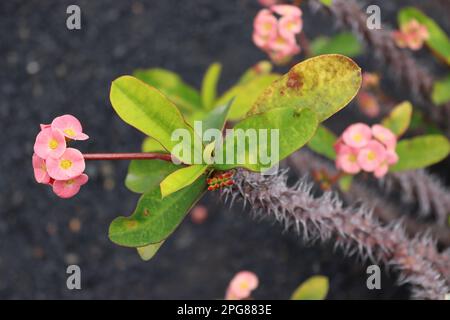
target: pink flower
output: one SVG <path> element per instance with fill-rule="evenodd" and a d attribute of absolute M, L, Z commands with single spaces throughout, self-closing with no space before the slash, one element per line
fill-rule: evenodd
<path fill-rule="evenodd" d="M 191 219 L 194 223 L 199 224 L 201 224 L 207 219 L 208 215 L 208 211 L 206 207 L 202 205 L 197 205 L 192 209 L 191 214 Z"/>
<path fill-rule="evenodd" d="M 388 149 L 386 153 L 386 160 L 389 165 L 392 165 L 397 163 L 399 159 L 398 155 L 394 150 L 390 150 Z"/>
<path fill-rule="evenodd" d="M 288 62 L 292 57 L 300 52 L 300 48 L 297 43 L 296 36 L 301 31 L 302 27 L 301 10 L 295 6 L 287 5 L 274 5 L 267 9 L 262 9 L 255 18 L 254 23 L 254 28 L 252 37 L 255 44 L 269 55 L 272 61 L 278 64 L 282 64 Z M 281 15 L 281 18 L 278 20 L 274 13 Z"/>
<path fill-rule="evenodd" d="M 47 172 L 45 160 L 41 158 L 36 154 L 34 153 L 32 157 L 32 163 L 34 171 L 34 175 L 37 182 L 40 183 L 45 184 L 49 184 L 51 179 Z"/>
<path fill-rule="evenodd" d="M 374 73 L 367 72 L 363 72 L 362 77 L 362 88 L 368 89 L 369 88 L 374 87 L 378 87 L 380 82 L 380 77 L 378 74 Z"/>
<path fill-rule="evenodd" d="M 301 17 L 302 13 L 301 9 L 296 6 L 285 4 L 282 4 L 278 5 L 274 5 L 270 7 L 270 10 L 281 16 Z"/>
<path fill-rule="evenodd" d="M 279 31 L 280 35 L 286 38 L 292 37 L 293 34 L 297 34 L 301 32 L 302 28 L 302 19 L 298 16 L 284 16 L 280 18 L 279 23 Z"/>
<path fill-rule="evenodd" d="M 41 131 L 42 130 L 43 130 L 47 128 L 50 128 L 51 126 L 51 124 L 40 124 Z"/>
<path fill-rule="evenodd" d="M 383 143 L 389 150 L 395 150 L 396 145 L 397 141 L 397 138 L 392 131 L 379 124 L 377 124 L 372 126 L 372 133 L 375 138 L 379 141 Z"/>
<path fill-rule="evenodd" d="M 335 145 L 335 149 L 337 150 L 336 165 L 337 168 L 347 173 L 351 174 L 355 174 L 360 172 L 361 168 L 357 161 L 358 153 L 357 149 L 352 148 L 342 143 L 339 144 Z"/>
<path fill-rule="evenodd" d="M 46 162 L 47 168 L 48 173 L 50 177 L 56 180 L 66 180 L 74 178 L 82 174 L 85 168 L 85 163 L 84 158 L 82 154 L 79 150 L 72 148 L 67 148 L 60 158 L 56 159 L 52 158 L 48 158 Z"/>
<path fill-rule="evenodd" d="M 377 117 L 379 115 L 380 111 L 380 106 L 377 100 L 374 95 L 362 89 L 363 90 L 360 90 L 356 97 L 358 104 L 360 110 L 367 116 L 371 118 Z"/>
<path fill-rule="evenodd" d="M 233 278 L 230 283 L 226 292 L 225 300 L 239 300 L 248 298 L 253 290 L 257 288 L 259 283 L 258 277 L 253 272 L 247 271 L 239 271 Z"/>
<path fill-rule="evenodd" d="M 88 176 L 86 174 L 82 174 L 74 178 L 72 178 L 68 180 L 55 180 L 53 184 L 53 192 L 57 195 L 62 198 L 68 198 L 72 197 L 78 193 L 82 185 L 86 184 L 88 180 Z"/>
<path fill-rule="evenodd" d="M 364 171 L 371 172 L 375 171 L 383 162 L 386 158 L 386 150 L 384 146 L 378 141 L 372 140 L 364 147 L 360 150 L 357 157 L 357 161 L 359 165 Z"/>
<path fill-rule="evenodd" d="M 34 146 L 34 151 L 39 157 L 44 159 L 51 158 L 58 158 L 65 152 L 66 148 L 66 142 L 63 134 L 58 130 L 54 130 L 51 128 L 45 128 L 37 135 Z"/>
<path fill-rule="evenodd" d="M 418 50 L 422 48 L 423 44 L 429 37 L 429 33 L 425 25 L 420 24 L 417 20 L 414 19 L 400 26 L 400 31 L 393 31 L 393 37 L 397 45 L 402 48 L 406 48 L 407 47 L 412 50 Z"/>
<path fill-rule="evenodd" d="M 389 169 L 389 167 L 385 160 L 379 167 L 374 170 L 374 175 L 376 178 L 380 178 L 384 177 L 387 173 Z"/>
<path fill-rule="evenodd" d="M 51 127 L 54 129 L 60 130 L 67 138 L 75 140 L 85 140 L 89 138 L 87 135 L 82 132 L 82 128 L 81 124 L 78 119 L 71 115 L 66 115 L 60 116 L 56 118 L 52 121 Z"/>
<path fill-rule="evenodd" d="M 372 133 L 370 127 L 365 124 L 361 123 L 357 123 L 348 127 L 344 132 L 342 136 L 344 143 L 350 147 L 359 148 L 363 147 L 368 144 L 372 137 Z"/>

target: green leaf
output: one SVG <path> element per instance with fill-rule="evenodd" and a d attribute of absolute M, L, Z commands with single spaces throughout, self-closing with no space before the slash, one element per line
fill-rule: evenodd
<path fill-rule="evenodd" d="M 167 151 L 171 152 L 174 147 L 180 144 L 178 141 L 172 140 L 172 133 L 176 130 L 184 129 L 190 136 L 190 144 L 191 149 L 202 147 L 201 142 L 194 144 L 193 139 L 201 139 L 195 135 L 192 128 L 185 122 L 180 112 L 173 103 L 169 100 L 158 90 L 131 76 L 122 76 L 113 81 L 110 94 L 110 99 L 113 107 L 120 117 L 127 123 L 157 140 Z M 179 159 L 186 163 L 190 163 L 189 158 Z M 191 150 L 189 156 L 193 155 L 195 150 Z M 197 151 L 202 153 L 202 150 Z"/>
<path fill-rule="evenodd" d="M 206 183 L 204 179 L 198 179 L 193 184 L 170 195 L 163 199 L 158 185 L 141 196 L 134 212 L 130 217 L 119 217 L 113 220 L 109 228 L 109 238 L 116 244 L 128 247 L 141 247 L 161 242 L 167 238 L 176 228 L 181 222 L 190 208 L 195 204 L 204 192 L 206 187 Z"/>
<path fill-rule="evenodd" d="M 350 32 L 343 32 L 331 37 L 332 38 L 323 36 L 315 38 L 311 43 L 311 51 L 314 56 L 325 54 L 338 54 L 345 55 L 350 57 L 354 57 L 362 54 L 363 50 L 362 46 L 354 34 Z"/>
<path fill-rule="evenodd" d="M 178 169 L 180 169 L 180 165 L 175 165 L 174 163 L 156 159 L 154 160 L 135 160 L 131 161 L 129 166 L 128 173 L 125 180 L 125 184 L 128 189 L 134 192 L 139 193 L 144 193 L 149 190 L 157 186 L 163 181 L 165 177 L 174 172 Z"/>
<path fill-rule="evenodd" d="M 207 70 L 203 79 L 201 91 L 201 96 L 203 107 L 206 109 L 212 109 L 217 93 L 217 85 L 221 72 L 222 66 L 218 63 L 213 63 Z"/>
<path fill-rule="evenodd" d="M 313 276 L 301 284 L 294 292 L 291 297 L 291 300 L 321 300 L 325 299 L 329 289 L 329 282 L 327 277 L 323 276 Z"/>
<path fill-rule="evenodd" d="M 448 76 L 442 80 L 436 81 L 433 86 L 432 97 L 433 102 L 437 105 L 441 105 L 446 103 L 450 101 L 450 76 Z"/>
<path fill-rule="evenodd" d="M 202 126 L 203 132 L 204 132 L 209 129 L 217 129 L 221 131 L 224 127 L 226 121 L 228 117 L 229 111 L 234 99 L 232 97 L 232 99 L 228 101 L 224 104 L 220 106 L 215 108 L 207 114 L 207 115 L 203 121 Z"/>
<path fill-rule="evenodd" d="M 389 169 L 392 172 L 419 169 L 432 165 L 441 161 L 447 157 L 450 151 L 450 144 L 447 138 L 441 135 L 426 135 L 408 139 L 401 140 L 397 145 L 396 151 L 399 157 L 399 161 Z"/>
<path fill-rule="evenodd" d="M 242 85 L 247 83 L 263 75 L 269 74 L 272 70 L 273 67 L 270 61 L 269 61 L 264 60 L 259 62 L 252 67 L 247 70 L 240 78 L 238 82 L 238 85 Z"/>
<path fill-rule="evenodd" d="M 286 74 L 277 80 L 265 90 L 256 101 L 249 114 L 257 114 L 272 109 L 282 107 L 294 107 L 298 109 L 308 108 L 317 113 L 319 121 L 322 122 L 346 106 L 356 95 L 361 85 L 361 70 L 358 65 L 349 58 L 341 55 L 332 54 L 319 56 L 306 60 L 296 65 Z"/>
<path fill-rule="evenodd" d="M 326 157 L 332 160 L 336 159 L 336 153 L 334 147 L 335 141 L 336 143 L 337 138 L 335 134 L 325 127 L 321 125 L 319 125 L 315 134 L 312 139 L 308 143 L 308 147 L 317 153 Z"/>
<path fill-rule="evenodd" d="M 168 70 L 158 68 L 146 69 L 148 70 L 140 69 L 135 71 L 133 75 L 137 78 L 161 91 L 166 96 L 176 105 L 182 110 L 186 112 L 192 112 L 201 108 L 201 99 L 198 91 L 183 81 L 180 76 L 173 72 Z"/>
<path fill-rule="evenodd" d="M 443 134 L 442 130 L 437 127 L 434 123 L 425 118 L 422 112 L 416 109 L 413 112 L 410 125 L 410 129 L 413 130 L 418 130 L 426 134 Z"/>
<path fill-rule="evenodd" d="M 219 147 L 216 153 L 216 162 L 222 162 L 225 164 L 215 164 L 214 167 L 220 170 L 226 170 L 237 167 L 244 167 L 253 171 L 262 171 L 276 164 L 276 160 L 280 161 L 285 158 L 308 142 L 315 133 L 318 123 L 316 113 L 308 109 L 304 109 L 299 111 L 291 107 L 287 108 L 278 108 L 246 118 L 235 125 L 233 134 L 226 137 L 223 145 Z M 226 143 L 233 143 L 234 151 L 234 158 L 230 161 L 226 161 L 227 150 Z M 263 132 L 259 130 L 267 130 L 267 143 L 260 143 L 259 136 Z M 278 129 L 278 141 L 274 140 L 272 145 L 272 134 L 274 129 Z M 251 139 L 244 134 L 247 132 L 256 132 L 255 137 Z M 268 159 L 261 158 L 261 155 L 266 155 Z M 238 147 L 245 142 L 244 148 Z M 274 158 L 278 150 L 278 159 Z M 223 160 L 219 159 L 217 155 L 221 155 Z"/>
<path fill-rule="evenodd" d="M 231 88 L 222 95 L 218 100 L 216 104 L 221 105 L 225 103 L 234 97 L 235 97 L 229 113 L 229 119 L 234 120 L 238 120 L 245 116 L 245 115 L 255 102 L 258 97 L 262 94 L 265 89 L 282 75 L 276 74 L 265 74 L 267 75 L 262 75 L 246 82 L 246 83 L 237 85 Z"/>
<path fill-rule="evenodd" d="M 161 152 L 165 151 L 164 147 L 156 140 L 155 139 L 151 137 L 146 137 L 148 138 L 145 138 L 142 144 L 141 148 L 143 152 Z"/>
<path fill-rule="evenodd" d="M 137 251 L 142 260 L 147 261 L 153 258 L 164 242 L 165 241 L 161 241 L 161 242 L 153 244 L 150 244 L 146 246 L 137 248 Z"/>
<path fill-rule="evenodd" d="M 333 0 L 320 0 L 321 3 L 327 6 L 331 6 L 333 2 Z"/>
<path fill-rule="evenodd" d="M 448 64 L 450 64 L 450 41 L 447 35 L 443 30 L 433 19 L 429 17 L 420 10 L 414 7 L 406 7 L 401 10 L 398 14 L 398 22 L 400 26 L 414 19 L 417 20 L 420 24 L 425 25 L 429 33 L 429 37 L 426 41 L 427 46 L 437 55 L 442 59 Z"/>
<path fill-rule="evenodd" d="M 408 128 L 410 124 L 412 115 L 413 107 L 410 102 L 406 101 L 396 106 L 390 113 L 387 117 L 382 120 L 382 125 L 391 130 L 398 137 L 404 134 Z"/>
<path fill-rule="evenodd" d="M 340 189 L 345 192 L 348 192 L 350 189 L 352 184 L 353 178 L 353 176 L 352 175 L 348 175 L 346 174 L 341 177 L 338 182 L 339 184 Z"/>
<path fill-rule="evenodd" d="M 173 193 L 192 184 L 195 181 L 205 172 L 209 165 L 193 165 L 188 167 L 183 168 L 176 171 L 167 176 L 160 184 L 161 192 L 162 197 L 164 198 Z"/>

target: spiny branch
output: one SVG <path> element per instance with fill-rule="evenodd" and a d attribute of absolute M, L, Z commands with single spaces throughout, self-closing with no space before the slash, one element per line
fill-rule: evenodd
<path fill-rule="evenodd" d="M 429 174 L 424 170 L 413 170 L 409 171 L 389 174 L 386 178 L 380 181 L 385 190 L 385 193 L 398 192 L 403 202 L 410 204 L 418 204 L 419 212 L 422 216 L 428 216 L 434 213 L 438 222 L 442 225 L 447 225 L 450 212 L 450 193 L 435 176 Z"/>
<path fill-rule="evenodd" d="M 421 233 L 428 232 L 441 244 L 447 247 L 450 247 L 450 230 L 444 225 L 439 225 L 435 223 L 427 223 L 413 218 L 405 214 L 404 208 L 382 196 L 375 187 L 369 187 L 366 183 L 362 183 L 354 178 L 349 191 L 341 193 L 343 198 L 348 204 L 362 203 L 367 207 L 373 208 L 373 212 L 376 217 L 385 223 L 389 223 L 395 220 L 401 220 L 407 234 L 412 236 Z M 304 150 L 301 150 L 291 155 L 287 160 L 289 165 L 300 177 L 308 174 L 314 170 L 324 170 L 332 176 L 336 175 L 338 171 L 331 163 L 312 153 Z M 444 201 L 441 194 L 441 198 L 433 200 L 429 199 L 427 200 L 444 205 Z M 389 174 L 385 181 L 391 181 L 391 174 Z M 391 184 L 393 191 L 398 187 Z M 436 185 L 440 185 L 438 181 L 435 181 Z M 410 203 L 405 201 L 402 205 Z M 415 182 L 420 184 L 419 179 Z M 386 195 L 390 191 L 385 191 Z M 406 200 L 401 197 L 400 200 Z"/>
<path fill-rule="evenodd" d="M 440 269 L 430 258 L 430 254 L 435 258 L 440 256 L 435 250 L 433 242 L 427 237 L 417 237 L 411 240 L 407 237 L 398 223 L 387 226 L 381 226 L 372 216 L 369 210 L 363 208 L 345 207 L 335 194 L 328 192 L 317 198 L 311 194 L 312 184 L 304 180 L 292 187 L 287 186 L 287 178 L 286 173 L 272 176 L 266 176 L 242 170 L 238 170 L 235 176 L 235 185 L 223 191 L 226 198 L 230 198 L 232 203 L 237 199 L 243 200 L 244 204 L 248 203 L 254 212 L 262 216 L 271 216 L 284 225 L 286 229 L 292 229 L 303 236 L 304 240 L 311 241 L 317 240 L 324 241 L 334 239 L 337 247 L 342 247 L 347 254 L 357 254 L 364 259 L 368 258 L 377 263 L 382 262 L 398 271 L 400 275 L 399 283 L 409 283 L 413 289 L 413 297 L 421 299 L 443 299 L 448 290 L 450 264 L 446 264 Z"/>

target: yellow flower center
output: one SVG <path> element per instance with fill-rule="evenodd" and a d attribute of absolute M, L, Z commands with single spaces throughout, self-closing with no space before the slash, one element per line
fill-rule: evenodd
<path fill-rule="evenodd" d="M 48 145 L 50 149 L 55 150 L 58 146 L 58 142 L 56 141 L 57 140 L 52 138 L 49 142 Z"/>
<path fill-rule="evenodd" d="M 74 183 L 74 179 L 69 179 L 71 180 L 67 180 L 65 183 L 66 185 L 70 185 Z"/>
<path fill-rule="evenodd" d="M 376 159 L 376 155 L 375 152 L 371 151 L 370 150 L 367 154 L 367 159 L 370 161 L 372 161 Z"/>
<path fill-rule="evenodd" d="M 268 31 L 272 30 L 272 24 L 270 23 L 266 23 L 264 24 L 264 28 L 267 32 Z"/>
<path fill-rule="evenodd" d="M 72 165 L 73 164 L 72 161 L 64 159 L 65 160 L 61 160 L 60 163 L 60 167 L 63 169 L 69 169 Z"/>
<path fill-rule="evenodd" d="M 353 163 L 357 161 L 357 159 L 356 155 L 352 154 L 348 155 L 348 160 L 349 162 L 353 162 Z"/>
<path fill-rule="evenodd" d="M 247 282 L 243 282 L 240 284 L 240 288 L 244 290 L 248 289 L 249 287 L 249 286 Z"/>
<path fill-rule="evenodd" d="M 357 133 L 353 135 L 353 140 L 356 142 L 360 142 L 363 138 L 361 134 L 359 133 Z"/>
<path fill-rule="evenodd" d="M 73 129 L 69 128 L 68 128 L 64 130 L 64 133 L 72 137 L 75 136 L 75 133 Z"/>

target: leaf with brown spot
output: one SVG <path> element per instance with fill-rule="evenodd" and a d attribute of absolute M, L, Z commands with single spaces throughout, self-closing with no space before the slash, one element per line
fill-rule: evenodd
<path fill-rule="evenodd" d="M 248 115 L 258 114 L 271 109 L 283 107 L 294 107 L 300 109 L 308 108 L 317 113 L 319 121 L 322 122 L 346 106 L 356 95 L 361 85 L 361 70 L 357 64 L 349 58 L 342 55 L 334 54 L 328 54 L 315 57 L 304 61 L 296 65 L 286 74 L 274 82 L 258 97 Z"/>

